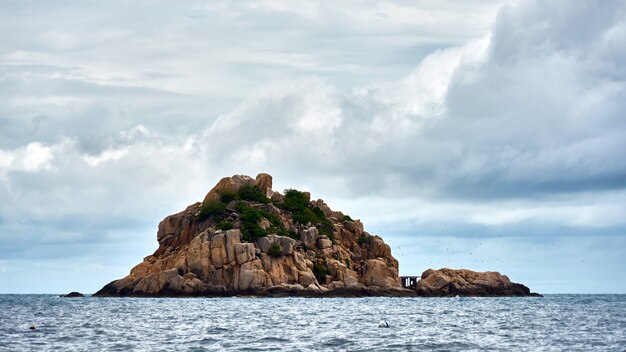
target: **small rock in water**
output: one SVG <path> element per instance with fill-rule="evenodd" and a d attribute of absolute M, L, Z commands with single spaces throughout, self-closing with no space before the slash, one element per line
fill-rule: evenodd
<path fill-rule="evenodd" d="M 74 291 L 68 294 L 64 295 L 60 295 L 60 297 L 72 298 L 83 297 L 84 297 L 84 295 L 78 292 Z"/>
<path fill-rule="evenodd" d="M 378 325 L 379 328 L 389 328 L 389 324 L 384 320 L 381 320 Z"/>
<path fill-rule="evenodd" d="M 31 330 L 35 330 L 36 328 L 36 327 L 34 324 L 30 326 L 29 329 Z"/>

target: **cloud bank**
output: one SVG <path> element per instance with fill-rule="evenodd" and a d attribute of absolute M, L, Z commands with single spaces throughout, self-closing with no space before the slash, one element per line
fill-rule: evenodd
<path fill-rule="evenodd" d="M 201 198 L 221 176 L 265 171 L 275 176 L 276 188 L 295 187 L 310 190 L 333 206 L 363 219 L 370 231 L 381 233 L 398 253 L 403 274 L 417 274 L 430 266 L 456 266 L 500 270 L 542 292 L 593 291 L 576 283 L 578 275 L 605 270 L 617 277 L 623 276 L 626 236 L 626 57 L 626 6 L 621 2 L 522 1 L 516 4 L 470 3 L 465 5 L 389 4 L 331 6 L 322 2 L 299 8 L 277 1 L 179 8 L 176 18 L 154 9 L 138 22 L 115 10 L 101 17 L 76 5 L 69 7 L 97 23 L 89 38 L 75 31 L 88 24 L 78 19 L 72 28 L 47 29 L 70 13 L 53 12 L 50 25 L 18 25 L 23 8 L 16 8 L 4 28 L 28 27 L 20 43 L 2 38 L 0 166 L 0 275 L 5 283 L 23 264 L 35 272 L 47 259 L 54 277 L 72 263 L 90 263 L 88 269 L 118 276 L 153 248 L 156 223 L 163 217 Z M 596 284 L 605 291 L 624 292 L 626 287 L 598 275 Z M 83 284 L 90 291 L 114 277 L 99 277 Z M 46 288 L 26 280 L 17 286 L 46 292 Z M 2 283 L 0 291 L 10 292 L 14 286 Z M 462 11 L 479 14 L 474 21 Z M 117 18 L 120 27 L 105 22 Z"/>

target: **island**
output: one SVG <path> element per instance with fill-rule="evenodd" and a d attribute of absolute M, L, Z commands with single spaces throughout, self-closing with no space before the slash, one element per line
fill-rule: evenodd
<path fill-rule="evenodd" d="M 242 174 L 222 178 L 206 195 L 202 201 L 191 205 L 181 212 L 168 216 L 159 223 L 157 233 L 158 249 L 132 269 L 126 277 L 111 282 L 95 293 L 94 297 L 113 297 L 126 296 L 149 297 L 236 296 L 285 296 L 330 297 L 389 296 L 398 297 L 473 295 L 479 296 L 534 295 L 523 285 L 511 283 L 508 278 L 497 273 L 477 273 L 467 270 L 441 269 L 437 272 L 429 268 L 419 280 L 399 277 L 399 264 L 381 237 L 368 233 L 361 222 L 339 211 L 332 210 L 322 199 L 312 200 L 310 193 L 287 188 L 283 193 L 272 191 L 273 178 L 268 174 L 262 173 L 253 178 Z"/>
<path fill-rule="evenodd" d="M 522 284 L 511 282 L 508 277 L 497 272 L 490 271 L 486 272 L 478 272 L 466 269 L 455 269 L 443 268 L 438 270 L 429 269 L 423 272 L 419 281 L 414 277 L 401 277 L 403 286 L 415 290 L 419 296 L 428 297 L 488 297 L 511 296 L 526 296 L 541 297 L 541 295 L 536 293 L 531 292 L 529 288 Z"/>
<path fill-rule="evenodd" d="M 322 199 L 312 200 L 309 193 L 288 188 L 283 193 L 272 191 L 272 176 L 262 173 L 253 178 L 243 175 L 222 178 L 206 195 L 203 201 L 190 205 L 182 212 L 168 216 L 159 223 L 157 235 L 159 248 L 131 270 L 129 275 L 105 286 L 93 296 L 225 296 L 244 295 L 267 296 L 296 295 L 309 296 L 416 296 L 416 291 L 402 287 L 398 271 L 398 261 L 392 256 L 390 247 L 379 237 L 365 231 L 362 223 L 339 211 L 333 211 Z"/>

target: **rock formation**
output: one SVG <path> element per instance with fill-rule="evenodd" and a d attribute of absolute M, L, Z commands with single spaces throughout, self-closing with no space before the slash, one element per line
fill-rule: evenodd
<path fill-rule="evenodd" d="M 521 284 L 511 282 L 508 277 L 497 272 L 477 272 L 465 269 L 461 269 L 457 270 L 453 269 L 444 268 L 437 270 L 429 269 L 423 272 L 421 278 L 417 283 L 416 291 L 419 296 L 528 296 L 540 296 L 539 294 L 531 293 L 528 287 Z"/>
<path fill-rule="evenodd" d="M 309 193 L 286 189 L 284 194 L 272 191 L 272 176 L 260 173 L 255 179 L 241 175 L 222 178 L 202 201 L 189 206 L 184 211 L 167 217 L 160 222 L 157 233 L 158 249 L 133 268 L 128 276 L 110 283 L 97 292 L 94 296 L 200 296 L 259 295 L 299 295 L 310 296 L 331 295 L 350 296 L 373 295 L 412 296 L 416 292 L 402 288 L 398 274 L 398 262 L 391 254 L 390 247 L 380 238 L 364 231 L 362 223 L 328 207 L 321 198 L 311 202 Z"/>

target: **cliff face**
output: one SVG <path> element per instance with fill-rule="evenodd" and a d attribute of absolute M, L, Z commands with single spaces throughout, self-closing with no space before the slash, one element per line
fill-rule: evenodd
<path fill-rule="evenodd" d="M 418 295 L 423 296 L 532 296 L 540 296 L 542 295 L 530 292 L 529 288 L 521 284 L 511 282 L 508 277 L 497 272 L 477 272 L 465 269 L 452 269 L 444 268 L 437 270 L 429 269 L 424 272 L 417 284 L 416 290 Z"/>
<path fill-rule="evenodd" d="M 362 223 L 331 209 L 322 200 L 310 201 L 310 193 L 288 190 L 283 194 L 272 191 L 272 176 L 260 173 L 255 179 L 241 175 L 223 178 L 206 196 L 203 202 L 191 205 L 181 212 L 167 217 L 159 224 L 157 236 L 159 248 L 131 270 L 128 276 L 110 283 L 97 292 L 95 296 L 150 296 L 280 295 L 381 295 L 410 296 L 416 293 L 402 288 L 398 274 L 398 263 L 383 240 L 364 231 Z"/>

